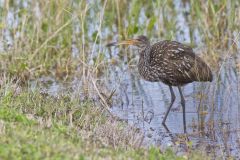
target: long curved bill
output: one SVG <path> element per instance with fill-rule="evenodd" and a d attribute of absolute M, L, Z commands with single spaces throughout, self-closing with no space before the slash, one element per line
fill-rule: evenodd
<path fill-rule="evenodd" d="M 109 43 L 106 45 L 108 47 L 122 45 L 134 45 L 138 43 L 139 41 L 135 39 L 127 39 L 129 40 L 124 40 L 119 42 L 115 42 Z"/>
<path fill-rule="evenodd" d="M 118 42 L 116 45 L 133 45 L 138 43 L 138 40 L 132 39 L 128 39 L 130 40 L 126 40 Z"/>

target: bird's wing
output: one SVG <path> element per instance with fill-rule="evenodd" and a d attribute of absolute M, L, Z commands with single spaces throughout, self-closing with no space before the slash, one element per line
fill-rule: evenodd
<path fill-rule="evenodd" d="M 198 62 L 200 58 L 195 55 L 191 47 L 185 45 L 175 41 L 163 41 L 157 43 L 152 46 L 153 51 L 151 56 L 154 62 L 152 63 L 159 63 L 159 64 L 163 69 L 166 75 L 170 78 L 178 80 L 178 81 L 183 83 L 190 82 L 196 80 L 196 73 L 194 69 L 198 67 L 195 66 L 198 65 Z M 202 64 L 202 60 L 200 63 Z"/>
<path fill-rule="evenodd" d="M 210 69 L 206 63 L 199 57 L 195 55 L 191 47 L 188 46 L 175 41 L 161 41 L 152 45 L 150 55 L 151 62 L 150 64 L 155 67 L 157 67 L 158 73 L 161 78 L 172 83 L 179 84 L 185 84 L 194 81 L 211 81 L 212 79 L 212 73 Z"/>
<path fill-rule="evenodd" d="M 151 56 L 150 54 L 151 59 L 160 59 L 166 56 L 169 58 L 178 59 L 183 55 L 186 54 L 190 54 L 194 56 L 194 54 L 192 48 L 188 46 L 175 41 L 174 41 L 164 40 L 166 41 L 161 41 L 154 44 L 151 48 Z"/>
<path fill-rule="evenodd" d="M 188 81 L 189 80 L 195 80 L 195 75 L 193 71 L 193 67 L 194 69 L 196 65 L 196 56 L 189 54 L 182 54 L 179 56 L 170 56 L 171 60 L 170 60 L 168 65 L 173 69 L 171 71 L 172 73 L 176 79 L 180 79 L 182 80 L 184 79 Z"/>
<path fill-rule="evenodd" d="M 207 81 L 212 80 L 212 74 L 210 69 L 207 65 L 201 58 L 194 54 L 193 50 L 190 47 L 177 42 L 172 42 L 177 45 L 169 45 L 172 47 L 167 47 L 166 50 L 164 57 L 169 60 L 169 64 L 168 62 L 169 67 L 172 67 L 172 73 L 176 79 L 178 79 L 179 82 L 184 83 L 194 81 Z"/>

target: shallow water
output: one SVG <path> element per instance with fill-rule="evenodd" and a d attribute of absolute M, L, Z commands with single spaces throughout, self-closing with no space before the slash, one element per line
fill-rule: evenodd
<path fill-rule="evenodd" d="M 112 65 L 108 70 L 99 80 L 108 85 L 107 89 L 102 93 L 111 94 L 106 91 L 116 90 L 114 94 L 111 109 L 112 113 L 129 124 L 138 128 L 144 133 L 145 139 L 144 143 L 148 146 L 153 145 L 159 146 L 162 150 L 172 146 L 178 154 L 186 153 L 190 148 L 203 150 L 212 155 L 227 157 L 232 156 L 239 159 L 240 141 L 240 124 L 239 89 L 239 75 L 233 59 L 227 59 L 221 69 L 220 74 L 215 74 L 213 82 L 199 83 L 201 82 L 195 82 L 182 87 L 183 92 L 186 102 L 186 116 L 187 134 L 184 134 L 183 128 L 182 111 L 179 94 L 177 88 L 174 88 L 176 99 L 172 109 L 168 116 L 166 124 L 167 128 L 161 124 L 164 115 L 170 102 L 170 92 L 168 86 L 160 82 L 148 82 L 140 78 L 137 72 L 137 66 L 126 67 L 128 65 Z M 77 79 L 70 83 L 66 84 L 57 83 L 54 79 L 44 77 L 38 81 L 43 91 L 53 95 L 60 93 L 68 93 L 82 96 L 81 89 L 81 82 Z M 36 87 L 33 82 L 33 88 Z"/>
<path fill-rule="evenodd" d="M 201 148 L 216 154 L 226 156 L 233 155 L 239 158 L 240 136 L 240 112 L 238 96 L 239 92 L 238 82 L 238 76 L 235 71 L 232 60 L 230 59 L 228 64 L 227 61 L 220 74 L 221 80 L 215 74 L 213 82 L 201 83 L 195 82 L 182 87 L 184 96 L 186 101 L 186 112 L 187 134 L 184 136 L 183 125 L 182 110 L 180 102 L 180 96 L 176 87 L 174 90 L 176 99 L 172 109 L 168 116 L 166 124 L 167 128 L 161 124 L 164 115 L 170 103 L 171 96 L 168 86 L 167 86 L 160 82 L 148 82 L 140 79 L 137 73 L 131 70 L 115 72 L 113 76 L 109 76 L 112 82 L 117 89 L 114 103 L 111 111 L 116 115 L 130 124 L 141 128 L 146 137 L 146 141 L 150 144 L 158 145 L 163 148 L 174 145 L 182 143 L 182 147 L 176 149 L 180 152 L 186 152 L 188 143 L 186 140 L 182 141 L 183 136 L 190 141 L 193 148 Z"/>
<path fill-rule="evenodd" d="M 110 109 L 112 113 L 130 125 L 141 129 L 144 134 L 145 138 L 144 144 L 148 146 L 154 145 L 159 146 L 162 150 L 172 146 L 178 154 L 186 153 L 190 148 L 203 150 L 212 155 L 227 157 L 232 156 L 236 158 L 240 158 L 240 119 L 239 90 L 239 75 L 236 69 L 234 60 L 228 59 L 225 64 L 221 69 L 220 74 L 215 74 L 213 82 L 195 82 L 182 87 L 182 89 L 186 102 L 186 121 L 187 133 L 184 135 L 182 111 L 179 94 L 177 88 L 174 88 L 176 99 L 171 111 L 168 116 L 165 128 L 161 123 L 164 115 L 170 103 L 171 96 L 168 86 L 160 82 L 148 82 L 140 78 L 137 72 L 137 66 L 132 66 L 130 70 L 126 65 L 118 66 L 111 66 L 106 74 L 99 79 L 108 86 L 104 93 L 108 90 L 116 90 L 114 94 L 112 104 Z M 38 80 L 38 85 L 32 82 L 32 89 L 41 86 L 42 91 L 50 94 L 56 96 L 61 93 L 68 93 L 82 96 L 81 83 L 77 78 L 71 83 L 64 84 L 58 83 L 54 79 L 47 77 Z M 111 94 L 107 92 L 106 95 Z"/>

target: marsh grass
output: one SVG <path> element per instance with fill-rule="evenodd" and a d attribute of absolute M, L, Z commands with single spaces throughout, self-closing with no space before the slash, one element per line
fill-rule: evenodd
<path fill-rule="evenodd" d="M 87 91 L 90 74 L 94 78 L 102 74 L 108 67 L 108 61 L 109 57 L 105 54 L 106 50 L 102 47 L 106 42 L 104 40 L 117 39 L 112 36 L 117 34 L 120 39 L 126 39 L 138 34 L 144 34 L 149 36 L 153 39 L 169 39 L 176 40 L 175 34 L 183 32 L 178 28 L 176 16 L 180 11 L 176 9 L 175 4 L 165 0 L 155 2 L 141 1 L 135 0 L 130 3 L 127 1 L 107 1 L 92 3 L 68 1 L 62 1 L 59 3 L 52 1 L 43 2 L 31 1 L 20 1 L 18 2 L 5 0 L 1 9 L 1 28 L 4 32 L 1 33 L 1 41 L 4 45 L 1 55 L 1 71 L 17 77 L 21 78 L 23 82 L 30 79 L 35 79 L 44 75 L 48 75 L 53 76 L 60 80 L 65 80 L 70 79 L 78 75 L 82 78 L 82 81 Z M 199 36 L 204 45 L 196 47 L 207 49 L 200 52 L 212 63 L 218 63 L 224 55 L 224 51 L 236 52 L 238 48 L 237 43 L 235 40 L 239 32 L 239 18 L 238 14 L 240 5 L 238 1 L 231 1 L 221 0 L 221 3 L 216 3 L 212 1 L 201 2 L 189 1 L 190 8 L 183 11 L 187 20 L 185 28 L 189 28 L 191 42 L 186 42 L 196 46 L 196 42 L 194 36 Z M 7 18 L 14 8 L 17 9 L 12 19 Z M 182 2 L 181 7 L 186 7 L 186 2 Z M 102 34 L 108 30 L 113 34 Z M 77 51 L 73 51 L 73 43 L 77 49 Z M 196 30 L 200 33 L 198 35 L 194 34 Z M 11 36 L 5 36 L 7 32 Z M 116 12 L 118 16 L 113 16 Z M 72 55 L 77 53 L 77 57 Z M 28 6 L 24 7 L 25 2 Z M 154 10 L 157 6 L 158 10 Z"/>
<path fill-rule="evenodd" d="M 63 1 L 60 3 L 50 1 L 46 3 L 34 1 L 29 2 L 30 8 L 19 7 L 14 1 L 11 7 L 17 7 L 18 10 L 14 15 L 13 21 L 18 25 L 14 25 L 8 22 L 6 18 L 10 12 L 9 1 L 5 1 L 3 8 L 3 30 L 10 33 L 12 39 L 9 43 L 9 47 L 5 49 L 1 56 L 1 71 L 20 78 L 24 81 L 46 74 L 56 76 L 61 78 L 70 74 L 76 64 L 72 61 L 71 54 L 71 46 L 72 42 L 71 37 L 72 31 L 71 22 L 71 15 L 63 10 L 63 6 L 67 8 L 71 5 L 68 1 Z M 2 41 L 4 42 L 7 37 L 2 36 Z M 37 6 L 40 11 L 34 10 Z"/>

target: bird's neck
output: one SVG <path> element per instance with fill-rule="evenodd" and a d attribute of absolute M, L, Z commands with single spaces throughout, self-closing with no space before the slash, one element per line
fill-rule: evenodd
<path fill-rule="evenodd" d="M 140 52 L 140 56 L 138 64 L 138 70 L 140 74 L 144 79 L 149 80 L 151 79 L 148 79 L 150 72 L 149 70 L 151 65 L 150 64 L 150 55 L 151 47 L 144 47 L 146 48 L 142 48 Z"/>
<path fill-rule="evenodd" d="M 146 47 L 141 49 L 140 51 L 140 55 L 139 64 L 140 65 L 148 66 L 150 62 L 150 58 L 151 46 L 149 45 L 150 46 L 146 46 Z"/>

